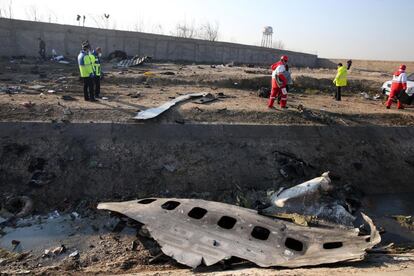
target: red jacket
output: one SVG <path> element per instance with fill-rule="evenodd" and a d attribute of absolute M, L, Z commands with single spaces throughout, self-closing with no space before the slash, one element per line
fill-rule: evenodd
<path fill-rule="evenodd" d="M 286 68 L 285 64 L 281 61 L 279 61 L 271 66 L 272 72 L 272 79 L 275 79 L 277 84 L 278 88 L 286 88 L 288 82 L 286 76 L 283 74 L 286 72 Z"/>
<path fill-rule="evenodd" d="M 397 91 L 406 90 L 407 88 L 407 76 L 405 72 L 406 71 L 400 70 L 396 72 L 395 71 L 393 78 L 391 89 L 392 90 Z"/>

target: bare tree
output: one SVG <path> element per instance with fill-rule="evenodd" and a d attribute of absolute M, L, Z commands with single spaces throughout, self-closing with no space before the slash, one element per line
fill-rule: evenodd
<path fill-rule="evenodd" d="M 48 21 L 49 23 L 53 23 L 53 22 L 57 23 L 58 22 L 58 18 L 55 12 L 50 9 L 48 11 L 48 17 L 47 15 Z"/>
<path fill-rule="evenodd" d="M 273 44 L 273 48 L 278 49 L 284 50 L 285 49 L 285 45 L 283 41 L 281 40 L 276 40 L 278 41 L 274 41 Z"/>
<path fill-rule="evenodd" d="M 164 30 L 162 25 L 160 24 L 155 24 L 154 26 L 153 24 L 152 31 L 154 33 L 163 35 L 164 34 Z"/>
<path fill-rule="evenodd" d="M 40 15 L 36 6 L 34 5 L 30 6 L 26 11 L 26 16 L 27 16 L 29 20 L 36 21 L 40 21 Z"/>
<path fill-rule="evenodd" d="M 144 32 L 145 30 L 145 25 L 144 20 L 140 17 L 139 16 L 133 27 L 133 30 L 137 32 Z"/>
<path fill-rule="evenodd" d="M 13 0 L 10 0 L 8 4 L 0 8 L 0 18 L 7 18 L 12 19 L 13 9 Z"/>
<path fill-rule="evenodd" d="M 197 32 L 194 22 L 192 24 L 188 25 L 187 22 L 177 23 L 175 30 L 172 34 L 178 37 L 185 38 L 194 38 L 197 36 Z"/>
<path fill-rule="evenodd" d="M 103 29 L 109 29 L 110 23 L 110 14 L 103 13 L 105 14 L 101 15 L 89 15 L 92 19 L 97 27 Z"/>
<path fill-rule="evenodd" d="M 212 23 L 208 22 L 201 26 L 201 38 L 211 41 L 217 41 L 219 37 L 219 23 L 217 22 L 214 23 L 216 24 L 210 24 Z"/>

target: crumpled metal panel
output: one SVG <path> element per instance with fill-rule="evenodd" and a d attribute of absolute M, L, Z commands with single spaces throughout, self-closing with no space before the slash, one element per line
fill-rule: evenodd
<path fill-rule="evenodd" d="M 287 267 L 296 267 L 362 260 L 366 254 L 366 250 L 379 243 L 381 239 L 378 232 L 370 219 L 364 216 L 371 229 L 371 236 L 359 236 L 359 229 L 346 230 L 341 228 L 332 229 L 303 227 L 291 223 L 259 215 L 256 211 L 235 206 L 221 203 L 190 199 L 159 199 L 155 198 L 118 203 L 102 203 L 98 205 L 98 209 L 111 211 L 122 214 L 141 223 L 145 224 L 151 235 L 160 245 L 163 252 L 180 263 L 194 268 L 203 263 L 209 266 L 233 256 L 253 262 L 262 267 L 278 266 Z"/>
<path fill-rule="evenodd" d="M 125 68 L 138 66 L 143 64 L 152 58 L 146 56 L 144 57 L 137 57 L 137 56 L 131 59 L 121 60 L 123 61 L 118 62 L 117 67 L 120 68 Z"/>
<path fill-rule="evenodd" d="M 193 98 L 202 97 L 206 94 L 204 93 L 192 93 L 194 94 L 189 94 L 180 96 L 171 101 L 167 102 L 160 106 L 155 108 L 151 108 L 144 111 L 139 112 L 135 118 L 134 116 L 134 119 L 139 120 L 146 120 L 154 118 L 158 116 L 169 109 L 173 106 L 180 102 Z"/>

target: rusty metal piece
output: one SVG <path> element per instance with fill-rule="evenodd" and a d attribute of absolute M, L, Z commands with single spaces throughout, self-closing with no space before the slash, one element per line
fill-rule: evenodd
<path fill-rule="evenodd" d="M 371 228 L 371 236 L 359 236 L 359 229 L 346 230 L 342 228 L 329 229 L 325 228 L 312 228 L 300 226 L 287 222 L 259 215 L 256 211 L 235 206 L 221 203 L 190 199 L 164 199 L 152 198 L 118 203 L 102 203 L 98 205 L 98 209 L 112 211 L 124 215 L 141 223 L 145 224 L 151 235 L 160 245 L 163 253 L 173 258 L 180 263 L 195 268 L 203 263 L 209 266 L 232 257 L 236 257 L 253 262 L 262 267 L 280 266 L 285 267 L 298 267 L 340 262 L 362 261 L 367 251 L 380 242 L 380 236 L 371 220 L 364 215 L 364 218 Z"/>

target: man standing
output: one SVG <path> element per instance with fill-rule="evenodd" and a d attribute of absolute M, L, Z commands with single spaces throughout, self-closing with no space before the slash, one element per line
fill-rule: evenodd
<path fill-rule="evenodd" d="M 95 98 L 100 98 L 100 82 L 102 74 L 101 67 L 101 63 L 102 51 L 100 47 L 97 47 L 93 52 L 93 62 L 95 74 L 94 80 L 95 88 Z"/>
<path fill-rule="evenodd" d="M 39 42 L 39 53 L 41 60 L 45 61 L 46 59 L 46 45 L 44 41 L 40 38 L 38 38 Z"/>
<path fill-rule="evenodd" d="M 93 65 L 93 58 L 90 52 L 91 47 L 88 41 L 86 41 L 82 43 L 82 49 L 79 55 L 78 56 L 78 63 L 80 71 L 80 75 L 83 80 L 84 84 L 84 97 L 85 101 L 97 101 L 95 100 L 94 89 L 94 77 L 95 77 Z"/>
<path fill-rule="evenodd" d="M 287 88 L 288 81 L 285 75 L 286 71 L 286 66 L 288 62 L 288 57 L 284 55 L 281 57 L 280 61 L 272 65 L 271 70 L 272 68 L 272 89 L 270 98 L 268 104 L 268 108 L 273 108 L 275 100 L 280 94 L 280 107 L 286 109 L 287 107 L 287 98 L 288 94 L 286 86 Z"/>
<path fill-rule="evenodd" d="M 393 79 L 390 93 L 386 106 L 387 109 L 390 109 L 394 100 L 397 96 L 397 99 L 401 93 L 405 92 L 407 88 L 407 76 L 405 70 L 406 72 L 406 65 L 401 65 L 398 71 L 394 72 Z M 398 101 L 397 107 L 398 109 L 402 109 L 404 108 L 402 104 L 398 98 Z"/>

